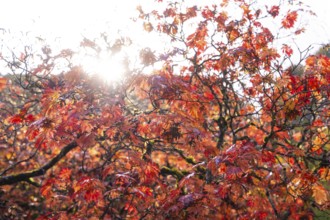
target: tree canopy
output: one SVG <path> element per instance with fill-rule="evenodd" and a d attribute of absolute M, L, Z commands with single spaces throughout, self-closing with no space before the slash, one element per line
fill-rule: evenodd
<path fill-rule="evenodd" d="M 300 16 L 311 16 L 306 8 L 297 1 L 282 1 L 266 4 L 241 0 L 222 0 L 213 5 L 186 5 L 182 1 L 158 2 L 162 6 L 159 10 L 145 11 L 142 6 L 137 8 L 139 15 L 137 21 L 146 32 L 159 34 L 172 45 L 164 52 L 155 51 L 151 48 L 145 48 L 139 52 L 140 64 L 137 68 L 127 59 L 125 63 L 125 76 L 120 82 L 112 83 L 88 73 L 80 66 L 73 65 L 74 52 L 69 49 L 54 53 L 49 46 L 43 46 L 38 50 L 31 50 L 27 47 L 21 53 L 1 54 L 1 60 L 8 75 L 0 77 L 0 210 L 4 219 L 302 219 L 325 218 L 330 215 L 330 138 L 329 133 L 330 97 L 330 59 L 323 53 L 308 55 L 311 48 L 303 49 L 282 41 L 283 36 L 295 37 L 305 31 L 297 22 Z M 98 54 L 102 47 L 99 41 L 84 38 L 80 47 L 88 48 Z M 111 44 L 106 44 L 114 54 L 124 46 L 130 46 L 127 39 L 119 39 Z M 292 63 L 293 56 L 301 57 L 298 63 Z M 146 74 L 146 67 L 152 68 L 152 73 Z M 104 34 L 101 41 L 107 43 Z"/>

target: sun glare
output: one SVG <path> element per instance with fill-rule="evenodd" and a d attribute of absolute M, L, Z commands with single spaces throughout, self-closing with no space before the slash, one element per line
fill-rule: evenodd
<path fill-rule="evenodd" d="M 95 57 L 87 56 L 83 58 L 81 64 L 85 71 L 90 74 L 94 74 L 99 77 L 103 80 L 107 82 L 117 82 L 123 79 L 123 75 L 125 71 L 121 56 L 119 55 L 115 55 L 111 56 L 103 55 L 104 56 Z"/>

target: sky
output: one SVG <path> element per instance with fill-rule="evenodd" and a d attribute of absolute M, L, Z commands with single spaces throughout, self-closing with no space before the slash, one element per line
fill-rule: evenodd
<path fill-rule="evenodd" d="M 117 1 L 103 0 L 82 0 L 78 1 L 60 0 L 9 0 L 0 0 L 1 5 L 0 10 L 0 30 L 7 30 L 7 35 L 8 39 L 2 39 L 2 43 L 10 48 L 16 46 L 18 36 L 39 36 L 64 48 L 68 47 L 71 48 L 78 46 L 80 42 L 84 37 L 91 38 L 98 36 L 102 32 L 106 32 L 113 36 L 129 36 L 138 44 L 142 46 L 158 47 L 162 45 L 155 37 L 142 31 L 142 27 L 133 23 L 131 18 L 138 15 L 136 9 L 136 4 L 142 4 L 147 11 L 151 10 L 155 7 L 154 0 L 121 0 Z M 306 33 L 294 40 L 301 48 L 305 48 L 312 44 L 316 50 L 321 43 L 328 43 L 330 40 L 330 1 L 324 0 L 301 0 L 304 4 L 309 5 L 311 10 L 318 15 L 315 17 L 303 17 L 299 22 L 306 24 Z M 202 0 L 185 0 L 193 3 L 197 3 Z M 274 4 L 278 3 L 280 0 L 269 0 L 268 3 L 274 1 Z"/>
<path fill-rule="evenodd" d="M 322 43 L 325 44 L 330 43 L 330 1 L 326 0 L 301 0 L 307 5 L 309 5 L 311 10 L 315 12 L 316 16 L 311 16 L 307 18 L 302 18 L 303 22 L 307 24 L 305 33 L 297 42 L 298 45 L 304 45 L 304 47 L 314 44 L 316 44 L 315 47 L 316 51 L 318 49 L 318 45 Z"/>

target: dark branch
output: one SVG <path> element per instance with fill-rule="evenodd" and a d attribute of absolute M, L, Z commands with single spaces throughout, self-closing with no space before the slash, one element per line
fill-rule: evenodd
<path fill-rule="evenodd" d="M 61 160 L 66 154 L 76 147 L 77 147 L 77 143 L 76 142 L 72 142 L 63 148 L 60 153 L 47 163 L 43 166 L 41 168 L 23 173 L 10 175 L 10 176 L 1 177 L 0 180 L 0 186 L 4 185 L 8 185 L 17 183 L 21 181 L 29 181 L 29 178 L 40 176 L 45 174 L 47 170 L 54 166 L 57 162 Z"/>

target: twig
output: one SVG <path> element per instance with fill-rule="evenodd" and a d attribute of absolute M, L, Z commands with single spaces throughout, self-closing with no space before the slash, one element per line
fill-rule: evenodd
<path fill-rule="evenodd" d="M 69 152 L 76 147 L 77 147 L 77 143 L 76 142 L 72 142 L 63 148 L 60 153 L 43 166 L 41 168 L 34 170 L 18 174 L 2 177 L 0 179 L 0 186 L 14 184 L 23 181 L 28 181 L 29 183 L 29 178 L 34 177 L 40 176 L 45 174 L 47 170 L 54 166 L 61 159 Z"/>

